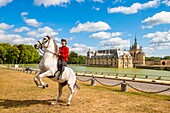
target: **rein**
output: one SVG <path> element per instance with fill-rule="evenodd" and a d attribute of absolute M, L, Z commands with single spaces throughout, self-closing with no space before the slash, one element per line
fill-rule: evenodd
<path fill-rule="evenodd" d="M 48 52 L 54 55 L 57 55 L 57 54 L 47 49 L 46 49 L 46 52 Z M 43 50 L 42 48 L 41 49 L 38 49 L 39 51 L 42 54 L 42 52 L 41 51 L 45 52 L 45 50 Z M 40 51 L 40 50 L 42 50 Z"/>

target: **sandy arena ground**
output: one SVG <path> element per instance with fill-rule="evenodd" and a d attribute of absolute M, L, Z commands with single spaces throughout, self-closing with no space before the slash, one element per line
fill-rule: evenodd
<path fill-rule="evenodd" d="M 58 91 L 57 87 L 57 83 L 53 82 L 47 78 L 42 79 L 49 84 L 49 87 L 45 89 L 40 89 L 36 87 L 33 81 L 33 78 L 35 75 L 9 70 L 0 69 L 0 113 L 57 113 L 170 113 L 170 96 L 166 95 L 154 94 L 150 94 L 140 93 L 133 90 L 129 88 L 129 92 L 120 92 L 118 87 L 107 87 L 99 85 L 95 86 L 90 86 L 88 82 L 84 83 L 82 82 L 78 82 L 81 88 L 74 96 L 69 107 L 66 106 L 66 102 L 68 97 L 69 91 L 68 87 L 64 88 L 62 97 L 61 98 L 57 105 L 51 106 L 49 105 L 51 101 L 53 101 L 57 96 Z"/>

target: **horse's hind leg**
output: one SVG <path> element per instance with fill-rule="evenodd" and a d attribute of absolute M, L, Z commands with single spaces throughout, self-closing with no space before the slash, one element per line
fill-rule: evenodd
<path fill-rule="evenodd" d="M 71 105 L 70 104 L 70 102 L 75 91 L 74 90 L 74 85 L 70 85 L 70 83 L 68 86 L 70 90 L 70 95 L 68 99 L 67 106 Z"/>
<path fill-rule="evenodd" d="M 55 101 L 51 103 L 51 105 L 55 105 L 58 101 L 60 98 L 62 94 L 62 90 L 65 85 L 61 84 L 63 83 L 58 83 L 58 96 Z"/>

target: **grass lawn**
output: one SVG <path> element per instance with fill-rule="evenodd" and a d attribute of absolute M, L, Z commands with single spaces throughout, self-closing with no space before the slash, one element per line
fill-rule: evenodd
<path fill-rule="evenodd" d="M 66 106 L 67 99 L 69 94 L 69 89 L 66 87 L 64 88 L 62 97 L 61 98 L 57 105 L 52 106 L 48 105 L 57 97 L 58 91 L 57 87 L 59 86 L 54 82 L 47 78 L 42 79 L 47 83 L 48 83 L 49 87 L 45 89 L 40 89 L 36 87 L 33 81 L 33 78 L 35 75 L 9 70 L 0 69 L 0 113 L 51 113 L 55 112 L 56 113 L 119 113 L 158 113 L 170 113 L 170 96 L 165 95 L 153 94 L 146 94 L 137 92 L 133 90 L 129 89 L 129 92 L 120 92 L 118 87 L 107 87 L 99 85 L 95 86 L 90 86 L 89 83 L 78 82 L 81 88 L 73 97 L 71 103 L 69 107 Z"/>

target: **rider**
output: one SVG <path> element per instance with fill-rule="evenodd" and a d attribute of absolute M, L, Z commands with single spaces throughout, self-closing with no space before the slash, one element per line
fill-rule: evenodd
<path fill-rule="evenodd" d="M 61 39 L 61 43 L 62 45 L 59 49 L 59 56 L 58 65 L 58 69 L 60 73 L 58 76 L 58 79 L 61 80 L 63 71 L 64 71 L 64 66 L 67 66 L 69 52 L 69 48 L 66 46 L 67 42 L 66 39 Z"/>

